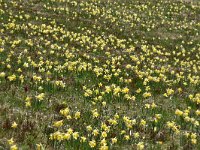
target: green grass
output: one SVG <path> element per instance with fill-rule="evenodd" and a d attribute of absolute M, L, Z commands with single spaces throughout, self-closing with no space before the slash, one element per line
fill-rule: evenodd
<path fill-rule="evenodd" d="M 200 67 L 200 42 L 200 3 L 196 1 L 189 1 L 147 0 L 143 1 L 137 0 L 119 0 L 115 1 L 93 0 L 75 1 L 63 0 L 11 0 L 0 0 L 0 56 L 0 149 L 13 149 L 14 144 L 21 150 L 38 149 L 52 150 L 57 149 L 73 149 L 99 149 L 105 146 L 112 150 L 125 149 L 192 149 L 196 150 L 200 148 L 199 122 L 200 96 Z M 70 128 L 74 129 L 70 139 L 62 139 Z M 60 112 L 66 108 L 71 109 L 67 117 Z M 56 121 L 63 120 L 63 125 L 55 126 Z M 89 144 L 92 140 L 96 141 L 94 148 Z M 79 135 L 77 139 L 72 135 L 77 131 Z M 80 112 L 80 119 L 75 117 L 76 112 Z M 82 143 L 81 136 L 86 136 L 86 141 Z M 99 134 L 95 136 L 93 130 L 98 129 Z M 107 132 L 107 138 L 101 135 L 103 131 Z M 178 110 L 182 111 L 182 115 L 174 114 Z M 117 142 L 113 145 L 112 138 L 117 138 Z M 13 122 L 17 122 L 17 128 L 12 127 Z M 169 122 L 174 122 L 173 127 L 168 127 Z M 87 130 L 88 125 L 92 125 L 92 131 Z M 38 98 L 36 97 L 44 92 L 44 97 Z M 14 142 L 9 144 L 8 140 L 13 138 Z M 11 82 L 12 75 L 17 77 Z M 112 122 L 116 120 L 117 124 L 113 126 Z M 188 138 L 184 135 L 187 133 L 191 134 Z M 55 135 L 60 132 L 57 137 L 50 138 Z M 133 136 L 139 132 L 139 137 Z M 198 141 L 192 143 L 191 139 Z M 96 112 L 99 117 L 94 117 Z M 41 148 L 36 145 L 41 143 Z M 125 139 L 128 135 L 131 139 Z M 25 105 L 29 102 L 31 106 Z"/>

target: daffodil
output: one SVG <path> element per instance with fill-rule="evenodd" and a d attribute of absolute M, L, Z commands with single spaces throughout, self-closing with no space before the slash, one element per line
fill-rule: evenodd
<path fill-rule="evenodd" d="M 91 140 L 90 142 L 89 140 L 89 145 L 92 149 L 93 148 L 96 146 L 96 141 L 95 140 Z"/>
<path fill-rule="evenodd" d="M 15 122 L 13 122 L 11 127 L 13 128 L 17 128 L 18 124 Z"/>
<path fill-rule="evenodd" d="M 58 127 L 64 126 L 63 125 L 63 120 L 58 121 L 54 122 L 53 126 Z"/>

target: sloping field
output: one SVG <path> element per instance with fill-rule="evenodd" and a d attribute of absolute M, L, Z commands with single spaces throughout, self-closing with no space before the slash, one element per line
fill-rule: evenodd
<path fill-rule="evenodd" d="M 150 0 L 109 0 L 15 0 L 0 0 L 0 150 L 90 150 L 94 149 L 105 150 L 160 150 L 200 150 L 200 32 L 200 1 Z"/>

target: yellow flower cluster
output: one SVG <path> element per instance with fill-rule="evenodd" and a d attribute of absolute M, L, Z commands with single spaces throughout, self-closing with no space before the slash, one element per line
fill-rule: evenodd
<path fill-rule="evenodd" d="M 5 145 L 12 150 L 23 149 L 22 143 L 30 149 L 36 148 L 40 150 L 46 147 L 50 149 L 98 149 L 102 150 L 127 148 L 128 149 L 159 149 L 172 148 L 177 144 L 179 149 L 189 148 L 196 149 L 200 146 L 199 137 L 200 95 L 199 91 L 200 83 L 200 54 L 199 33 L 200 29 L 199 16 L 200 8 L 198 3 L 188 3 L 177 0 L 172 1 L 162 0 L 134 0 L 130 1 L 116 0 L 87 0 L 83 1 L 77 0 L 54 0 L 32 1 L 14 0 L 10 1 L 0 0 L 0 50 L 0 93 L 2 97 L 0 101 L 0 118 L 3 118 L 2 124 L 3 130 L 0 134 L 6 137 L 13 136 Z M 19 143 L 14 143 L 13 138 L 19 138 Z M 32 143 L 28 141 L 34 139 Z"/>

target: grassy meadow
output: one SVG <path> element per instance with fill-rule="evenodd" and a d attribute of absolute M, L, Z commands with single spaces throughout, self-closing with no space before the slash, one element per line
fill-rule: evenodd
<path fill-rule="evenodd" d="M 200 150 L 200 145 L 200 9 L 200 0 L 190 0 L 0 0 L 0 150 L 144 150 Z"/>

